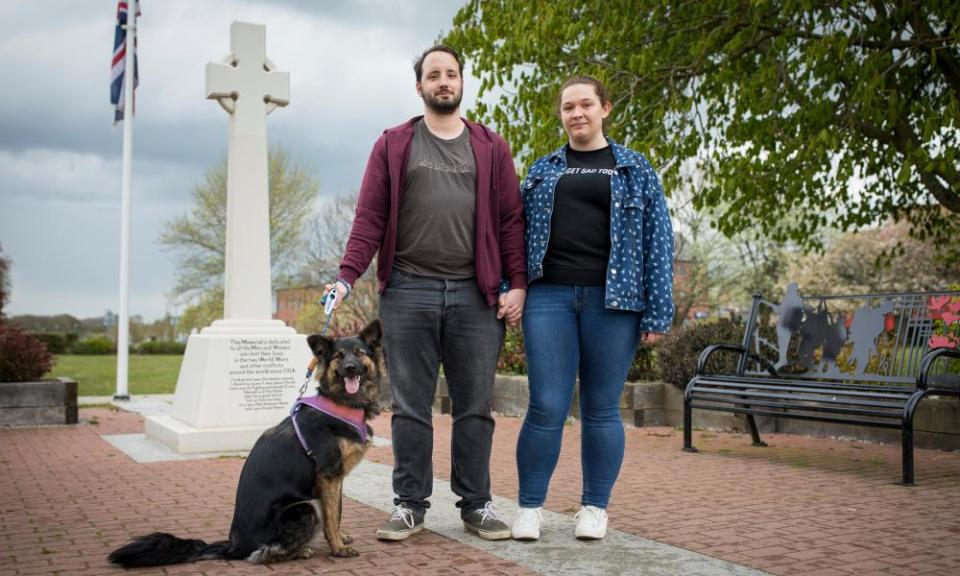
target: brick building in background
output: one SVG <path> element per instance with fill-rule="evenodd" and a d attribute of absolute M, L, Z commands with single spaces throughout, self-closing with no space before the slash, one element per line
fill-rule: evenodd
<path fill-rule="evenodd" d="M 276 292 L 276 307 L 273 317 L 283 321 L 287 326 L 294 327 L 298 316 L 307 305 L 313 303 L 319 303 L 323 293 L 323 286 L 306 286 L 301 287 L 278 289 Z"/>

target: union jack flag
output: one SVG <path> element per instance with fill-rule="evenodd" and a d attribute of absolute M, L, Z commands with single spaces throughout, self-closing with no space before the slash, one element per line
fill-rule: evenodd
<path fill-rule="evenodd" d="M 128 2 L 124 0 L 119 0 L 117 10 L 117 21 L 115 29 L 115 37 L 112 64 L 111 85 L 111 103 L 115 109 L 115 115 L 114 124 L 122 121 L 124 117 L 124 87 L 126 56 L 126 27 L 128 16 Z M 139 82 L 136 52 L 137 39 L 135 36 L 134 41 L 134 92 Z M 138 1 L 136 17 L 141 15 Z"/>

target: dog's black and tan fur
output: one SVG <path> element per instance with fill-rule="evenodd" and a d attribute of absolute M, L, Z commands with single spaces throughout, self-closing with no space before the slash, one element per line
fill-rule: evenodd
<path fill-rule="evenodd" d="M 341 531 L 342 485 L 344 478 L 361 460 L 370 443 L 362 445 L 357 431 L 349 425 L 316 410 L 300 409 L 297 422 L 314 456 L 308 456 L 301 446 L 289 417 L 262 434 L 251 451 L 242 469 L 237 490 L 234 515 L 228 540 L 208 544 L 197 539 L 182 539 L 167 533 L 156 533 L 138 537 L 109 555 L 110 562 L 129 567 L 156 566 L 208 559 L 245 559 L 253 563 L 266 563 L 313 556 L 321 531 L 333 556 L 347 557 L 358 555 L 350 546 L 351 538 Z M 358 336 L 334 340 L 318 335 L 309 336 L 308 343 L 319 363 L 315 370 L 318 393 L 342 405 L 364 409 L 366 421 L 378 413 L 382 356 L 381 348 L 382 328 L 379 320 L 373 320 Z M 360 375 L 360 390 L 354 394 L 347 393 L 344 379 Z"/>

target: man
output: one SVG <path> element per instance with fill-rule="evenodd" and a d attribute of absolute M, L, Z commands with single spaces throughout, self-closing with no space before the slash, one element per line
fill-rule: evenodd
<path fill-rule="evenodd" d="M 362 181 L 355 218 L 336 284 L 340 302 L 377 253 L 385 354 L 393 396 L 392 437 L 394 456 L 393 486 L 396 508 L 390 520 L 376 532 L 379 539 L 400 541 L 421 530 L 432 490 L 432 411 L 441 362 L 449 389 L 453 415 L 451 484 L 465 528 L 488 540 L 509 539 L 511 531 L 491 505 L 489 463 L 494 423 L 491 414 L 493 383 L 504 332 L 503 319 L 515 325 L 521 317 L 526 288 L 524 229 L 519 187 L 509 147 L 502 138 L 484 126 L 459 117 L 463 85 L 461 57 L 453 48 L 440 45 L 428 48 L 414 64 L 417 93 L 424 101 L 424 114 L 385 131 L 374 146 Z"/>

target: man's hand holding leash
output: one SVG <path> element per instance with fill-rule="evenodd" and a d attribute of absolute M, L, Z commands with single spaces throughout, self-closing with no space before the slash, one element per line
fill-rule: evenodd
<path fill-rule="evenodd" d="M 339 279 L 332 283 L 329 283 L 324 286 L 324 291 L 320 302 L 324 305 L 325 314 L 329 316 L 332 312 L 338 308 L 343 300 L 347 297 L 352 288 L 343 280 Z"/>

